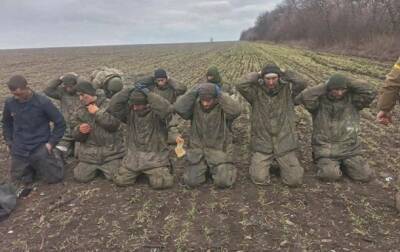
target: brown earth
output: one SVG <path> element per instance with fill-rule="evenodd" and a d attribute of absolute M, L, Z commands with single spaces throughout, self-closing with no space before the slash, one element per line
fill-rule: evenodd
<path fill-rule="evenodd" d="M 346 178 L 336 183 L 325 183 L 317 180 L 311 158 L 310 137 L 311 131 L 309 115 L 301 108 L 297 108 L 300 146 L 299 157 L 306 170 L 304 184 L 298 188 L 289 188 L 283 185 L 278 176 L 273 176 L 271 185 L 263 187 L 253 185 L 248 178 L 248 155 L 249 129 L 248 114 L 244 113 L 234 124 L 236 162 L 239 172 L 238 181 L 232 189 L 218 190 L 209 182 L 197 189 L 188 189 L 182 183 L 183 161 L 177 162 L 175 186 L 171 190 L 155 191 L 150 189 L 144 177 L 134 187 L 120 188 L 102 178 L 87 184 L 79 184 L 72 179 L 72 164 L 67 170 L 67 177 L 63 183 L 55 185 L 36 184 L 35 190 L 26 198 L 19 200 L 17 207 L 8 219 L 0 223 L 0 251 L 400 251 L 400 218 L 394 207 L 395 182 L 399 169 L 398 149 L 400 145 L 399 122 L 395 122 L 395 126 L 383 127 L 374 122 L 375 109 L 362 111 L 362 134 L 365 156 L 376 173 L 376 179 L 366 184 L 354 182 Z M 313 85 L 323 81 L 334 71 L 341 71 L 366 80 L 378 85 L 391 65 L 357 58 L 341 57 L 273 45 L 245 43 L 207 43 L 195 44 L 42 49 L 0 51 L 0 105 L 9 94 L 4 82 L 13 74 L 23 73 L 36 91 L 42 90 L 48 81 L 66 72 L 74 71 L 85 77 L 97 66 L 105 65 L 118 68 L 131 75 L 151 72 L 157 67 L 165 67 L 173 77 L 191 86 L 201 79 L 208 66 L 213 64 L 219 67 L 226 82 L 233 82 L 244 73 L 256 70 L 269 61 L 273 61 L 285 68 L 290 68 L 300 73 Z M 0 149 L 0 181 L 7 178 L 9 159 L 3 142 Z M 393 177 L 392 181 L 386 181 L 387 177 Z M 397 110 L 395 117 L 400 118 Z"/>

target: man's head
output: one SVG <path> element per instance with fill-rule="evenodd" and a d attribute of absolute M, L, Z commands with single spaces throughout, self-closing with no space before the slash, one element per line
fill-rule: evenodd
<path fill-rule="evenodd" d="M 116 76 L 111 78 L 107 81 L 106 86 L 108 97 L 109 98 L 110 98 L 115 94 L 122 90 L 123 88 L 123 84 L 122 79 L 118 76 Z"/>
<path fill-rule="evenodd" d="M 75 87 L 77 83 L 77 76 L 72 74 L 65 74 L 61 79 L 62 84 L 65 91 L 70 94 L 74 94 L 76 92 Z"/>
<path fill-rule="evenodd" d="M 207 81 L 212 83 L 219 84 L 221 83 L 221 77 L 217 67 L 215 66 L 211 66 L 207 71 L 206 75 L 207 79 Z"/>
<path fill-rule="evenodd" d="M 21 75 L 13 75 L 7 83 L 8 87 L 12 94 L 18 101 L 23 102 L 29 100 L 32 94 L 32 90 L 28 87 L 28 84 L 25 78 Z"/>
<path fill-rule="evenodd" d="M 282 72 L 280 68 L 274 64 L 268 64 L 262 69 L 261 76 L 264 82 L 264 83 L 268 89 L 275 89 L 277 86 L 279 82 Z"/>
<path fill-rule="evenodd" d="M 330 77 L 330 78 L 327 83 L 327 87 L 328 97 L 334 100 L 340 100 L 344 98 L 347 93 L 348 89 L 348 82 L 349 80 L 344 76 L 340 74 L 335 74 Z"/>
<path fill-rule="evenodd" d="M 162 88 L 167 86 L 168 78 L 166 71 L 164 69 L 158 68 L 160 69 L 156 69 L 154 73 L 154 78 L 156 83 L 158 87 Z"/>
<path fill-rule="evenodd" d="M 217 94 L 216 84 L 210 83 L 201 83 L 203 84 L 199 84 L 198 91 L 201 107 L 202 107 L 204 111 L 209 111 L 213 109 L 218 103 Z"/>
<path fill-rule="evenodd" d="M 130 94 L 130 96 L 128 102 L 129 105 L 132 110 L 140 114 L 146 112 L 148 109 L 149 108 L 147 98 L 145 94 L 139 91 L 135 90 Z"/>
<path fill-rule="evenodd" d="M 91 82 L 86 81 L 82 80 L 81 82 L 80 80 L 76 86 L 76 91 L 79 96 L 80 100 L 83 105 L 88 105 L 94 103 L 97 99 L 96 93 L 96 89 L 94 87 Z"/>

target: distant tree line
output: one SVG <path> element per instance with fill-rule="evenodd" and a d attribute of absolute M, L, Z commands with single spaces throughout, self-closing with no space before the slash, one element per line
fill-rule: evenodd
<path fill-rule="evenodd" d="M 343 42 L 348 42 L 361 43 L 375 39 L 378 37 L 392 37 L 400 38 L 400 0 L 285 0 L 273 10 L 265 12 L 258 17 L 256 21 L 255 26 L 246 30 L 241 33 L 240 40 L 268 40 L 277 42 L 299 40 L 306 40 L 320 46 L 326 46 Z"/>

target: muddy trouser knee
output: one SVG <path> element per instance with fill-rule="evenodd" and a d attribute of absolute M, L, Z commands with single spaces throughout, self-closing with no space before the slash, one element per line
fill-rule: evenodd
<path fill-rule="evenodd" d="M 135 184 L 136 182 L 137 177 L 142 173 L 138 171 L 135 171 L 129 168 L 129 164 L 125 163 L 127 162 L 126 160 L 122 160 L 120 167 L 116 169 L 115 173 L 113 177 L 113 181 L 119 186 L 127 186 Z"/>
<path fill-rule="evenodd" d="M 281 156 L 277 157 L 276 159 L 279 165 L 281 178 L 282 178 L 283 183 L 290 186 L 297 186 L 302 184 L 303 177 L 304 173 L 304 169 L 303 168 L 300 164 L 296 155 L 295 151 L 293 151 Z"/>
<path fill-rule="evenodd" d="M 35 174 L 44 179 L 45 182 L 50 183 L 56 183 L 62 181 L 64 177 L 64 168 L 62 160 L 56 157 L 53 152 L 49 153 L 45 145 L 42 145 L 35 150 L 29 157 L 22 158 L 15 156 L 12 157 L 11 166 L 11 175 L 14 180 L 19 180 L 24 183 L 28 183 L 32 182 L 33 176 Z"/>
<path fill-rule="evenodd" d="M 75 166 L 74 171 L 74 178 L 78 181 L 84 183 L 86 183 L 92 180 L 98 175 L 99 169 L 99 165 L 95 164 L 92 164 L 84 162 L 80 162 Z"/>
<path fill-rule="evenodd" d="M 342 175 L 342 172 L 340 168 L 340 161 L 338 160 L 327 158 L 319 158 L 316 163 L 317 169 L 317 175 L 320 179 L 328 181 L 334 181 L 340 179 Z"/>
<path fill-rule="evenodd" d="M 253 152 L 255 153 L 252 153 L 251 161 L 249 169 L 250 178 L 254 184 L 265 185 L 270 183 L 270 169 L 272 162 L 273 158 L 273 154 L 266 154 L 258 152 Z"/>
<path fill-rule="evenodd" d="M 210 169 L 210 170 L 212 177 L 216 186 L 220 188 L 224 188 L 231 187 L 234 183 L 236 181 L 237 175 L 237 170 L 235 166 L 231 163 L 225 163 L 214 166 L 213 168 Z"/>
<path fill-rule="evenodd" d="M 373 171 L 372 170 L 369 166 L 366 160 L 365 161 L 361 155 L 356 155 L 342 160 L 343 169 L 346 174 L 347 175 L 354 180 L 366 182 L 370 180 L 373 175 Z"/>
<path fill-rule="evenodd" d="M 169 188 L 173 186 L 173 180 L 174 182 L 173 176 L 170 172 L 170 168 L 168 167 L 158 167 L 160 168 L 155 168 L 143 171 L 143 173 L 147 175 L 148 177 L 150 186 L 154 189 L 162 189 Z"/>
<path fill-rule="evenodd" d="M 206 182 L 206 174 L 208 167 L 203 157 L 199 162 L 195 163 L 190 162 L 186 165 L 185 170 L 183 175 L 184 183 L 189 186 L 191 187 L 195 187 Z"/>

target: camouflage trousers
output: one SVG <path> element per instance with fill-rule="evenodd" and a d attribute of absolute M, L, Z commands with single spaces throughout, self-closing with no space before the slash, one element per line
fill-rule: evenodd
<path fill-rule="evenodd" d="M 316 161 L 317 171 L 317 175 L 320 179 L 330 181 L 334 181 L 340 179 L 344 173 L 352 179 L 357 181 L 361 181 L 366 182 L 370 180 L 373 174 L 373 172 L 366 161 L 359 155 L 341 159 L 320 158 Z"/>
<path fill-rule="evenodd" d="M 191 187 L 195 187 L 206 182 L 207 178 L 207 173 L 210 174 L 216 187 L 221 188 L 227 188 L 232 186 L 236 180 L 237 176 L 237 170 L 235 166 L 231 163 L 220 163 L 218 164 L 214 163 L 210 160 L 207 161 L 204 156 L 199 160 L 191 160 L 189 159 L 183 175 L 184 183 Z"/>
<path fill-rule="evenodd" d="M 251 179 L 254 184 L 265 185 L 270 183 L 270 169 L 274 159 L 277 161 L 279 168 L 281 177 L 284 184 L 291 186 L 297 186 L 301 184 L 303 179 L 304 171 L 303 167 L 300 164 L 297 157 L 295 152 L 293 151 L 281 156 L 275 157 L 275 154 L 266 154 L 258 152 L 252 153 L 251 162 L 249 169 Z"/>
<path fill-rule="evenodd" d="M 147 176 L 149 181 L 150 186 L 154 189 L 162 189 L 169 188 L 173 186 L 174 179 L 170 171 L 169 167 L 159 167 L 151 169 L 148 169 L 140 171 L 136 171 L 130 168 L 123 165 L 116 171 L 114 178 L 114 182 L 119 186 L 127 186 L 135 184 L 137 177 L 143 174 Z"/>
<path fill-rule="evenodd" d="M 74 178 L 78 181 L 84 183 L 86 183 L 92 180 L 100 174 L 102 173 L 104 175 L 106 179 L 111 180 L 112 180 L 117 169 L 120 165 L 121 163 L 121 159 L 116 159 L 103 164 L 94 164 L 83 162 L 79 162 L 74 169 Z"/>
<path fill-rule="evenodd" d="M 64 176 L 64 169 L 63 162 L 59 154 L 54 148 L 50 154 L 44 144 L 33 151 L 33 153 L 28 157 L 12 156 L 11 161 L 11 177 L 13 181 L 20 182 L 27 184 L 32 183 L 35 177 L 42 178 L 45 182 L 50 183 L 57 183 L 63 180 Z"/>

